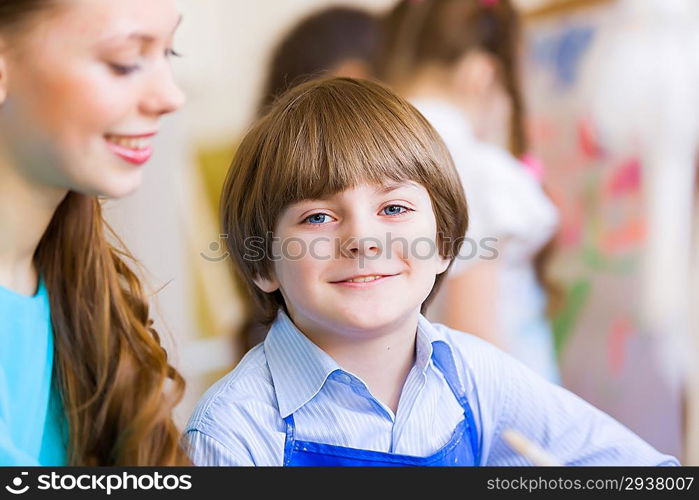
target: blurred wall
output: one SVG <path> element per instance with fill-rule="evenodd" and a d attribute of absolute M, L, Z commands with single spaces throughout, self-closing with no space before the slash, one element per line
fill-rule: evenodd
<path fill-rule="evenodd" d="M 178 45 L 185 57 L 177 63 L 178 77 L 190 97 L 190 104 L 183 115 L 189 123 L 189 138 L 195 141 L 213 141 L 230 138 L 230 134 L 242 131 L 247 125 L 257 105 L 268 59 L 274 45 L 284 32 L 304 16 L 318 9 L 329 6 L 342 5 L 380 11 L 393 5 L 394 0 L 355 0 L 342 2 L 326 0 L 296 0 L 292 1 L 264 0 L 253 2 L 238 0 L 179 0 L 184 19 L 178 37 Z"/>

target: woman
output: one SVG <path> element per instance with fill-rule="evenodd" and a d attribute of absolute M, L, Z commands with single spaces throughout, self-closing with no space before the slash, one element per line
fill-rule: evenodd
<path fill-rule="evenodd" d="M 536 179 L 519 160 L 527 151 L 524 129 L 524 109 L 520 86 L 518 61 L 520 25 L 518 16 L 509 0 L 434 0 L 419 2 L 402 0 L 384 19 L 380 68 L 384 79 L 412 101 L 443 137 L 459 171 L 469 205 L 469 231 L 460 256 L 454 263 L 448 280 L 435 300 L 431 318 L 456 329 L 476 334 L 504 349 L 552 381 L 559 381 L 550 327 L 545 316 L 547 297 L 542 275 L 544 250 L 554 234 L 557 222 L 556 209 Z"/>
<path fill-rule="evenodd" d="M 129 255 L 108 242 L 98 197 L 121 197 L 134 191 L 141 182 L 143 164 L 152 156 L 151 138 L 157 133 L 160 117 L 181 107 L 184 97 L 173 82 L 168 57 L 173 54 L 172 37 L 180 19 L 173 0 L 128 0 L 110 1 L 72 0 L 0 0 L 0 249 L 0 465 L 162 465 L 187 463 L 170 412 L 183 393 L 185 382 L 169 362 L 149 316 L 148 302 L 138 279 L 128 266 Z"/>

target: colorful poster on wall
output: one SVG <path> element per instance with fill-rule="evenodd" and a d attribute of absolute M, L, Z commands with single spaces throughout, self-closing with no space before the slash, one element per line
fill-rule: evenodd
<path fill-rule="evenodd" d="M 642 166 L 637 158 L 612 156 L 597 144 L 595 131 L 580 105 L 577 89 L 581 64 L 602 20 L 612 7 L 611 3 L 533 18 L 528 21 L 525 82 L 530 116 L 530 133 L 535 153 L 545 165 L 545 184 L 561 211 L 561 226 L 551 273 L 565 291 L 563 304 L 554 312 L 553 323 L 564 383 L 566 387 L 618 419 L 662 451 L 682 456 L 682 386 L 668 381 L 657 353 L 663 350 L 662 337 L 647 335 L 639 325 L 640 258 L 646 235 L 646 224 L 643 218 L 643 183 Z"/>

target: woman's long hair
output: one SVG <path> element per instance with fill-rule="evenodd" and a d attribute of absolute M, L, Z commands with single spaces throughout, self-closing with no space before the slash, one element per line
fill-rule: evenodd
<path fill-rule="evenodd" d="M 125 262 L 132 257 L 108 242 L 105 236 L 106 225 L 102 219 L 100 202 L 93 197 L 70 192 L 58 208 L 38 247 L 35 257 L 36 266 L 46 284 L 50 299 L 55 345 L 57 383 L 69 423 L 69 463 L 77 465 L 162 465 L 186 463 L 186 457 L 179 445 L 179 434 L 170 414 L 184 392 L 184 379 L 170 364 L 149 316 L 148 300 L 137 277 Z"/>
<path fill-rule="evenodd" d="M 55 342 L 54 380 L 60 393 L 68 423 L 69 441 L 68 457 L 70 465 L 177 465 L 189 462 L 179 442 L 179 433 L 171 417 L 171 412 L 184 393 L 184 379 L 170 364 L 149 316 L 148 300 L 137 277 L 127 264 L 131 257 L 108 242 L 105 232 L 108 228 L 102 218 L 100 201 L 95 197 L 69 192 L 56 211 L 35 253 L 35 264 L 48 289 Z M 0 0 L 0 29 L 25 28 L 31 15 L 54 4 L 53 0 Z"/>

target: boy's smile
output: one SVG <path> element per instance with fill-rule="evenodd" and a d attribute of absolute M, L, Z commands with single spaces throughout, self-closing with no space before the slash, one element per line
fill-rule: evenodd
<path fill-rule="evenodd" d="M 355 276 L 342 280 L 337 281 L 332 283 L 340 286 L 344 286 L 352 288 L 362 288 L 376 285 L 376 284 L 393 277 L 398 276 L 398 272 L 397 274 L 368 274 Z"/>
<path fill-rule="evenodd" d="M 403 182 L 382 186 L 363 184 L 320 200 L 304 200 L 289 206 L 280 215 L 275 231 L 274 256 L 274 276 L 269 280 L 257 280 L 258 286 L 268 293 L 280 289 L 291 318 L 301 330 L 312 338 L 318 335 L 336 335 L 354 338 L 378 335 L 417 320 L 421 305 L 432 289 L 436 275 L 445 271 L 450 261 L 439 256 L 437 241 L 437 227 L 430 196 L 424 187 L 414 182 Z"/>

